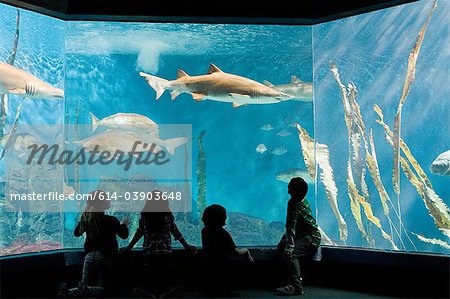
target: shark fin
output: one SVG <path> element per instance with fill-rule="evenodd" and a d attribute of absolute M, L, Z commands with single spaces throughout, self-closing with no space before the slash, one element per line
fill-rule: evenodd
<path fill-rule="evenodd" d="M 189 75 L 185 72 L 183 70 L 179 69 L 177 73 L 177 78 L 185 77 L 189 77 Z"/>
<path fill-rule="evenodd" d="M 270 82 L 266 80 L 265 81 L 264 79 L 263 84 L 269 87 L 273 87 L 274 85 Z"/>
<path fill-rule="evenodd" d="M 196 102 L 200 102 L 204 100 L 204 97 L 207 95 L 200 93 L 191 93 L 193 98 Z"/>
<path fill-rule="evenodd" d="M 233 105 L 233 108 L 236 108 L 247 105 L 248 104 L 236 103 L 231 104 Z"/>
<path fill-rule="evenodd" d="M 170 83 L 168 80 L 164 79 L 154 76 L 141 72 L 140 71 L 140 76 L 144 78 L 151 87 L 155 90 L 156 94 L 156 99 L 159 99 L 164 92 L 165 90 L 170 88 Z"/>
<path fill-rule="evenodd" d="M 231 96 L 229 97 L 236 98 L 245 98 L 249 99 L 252 98 L 248 95 L 233 93 L 228 94 Z"/>
<path fill-rule="evenodd" d="M 99 120 L 93 113 L 89 112 L 90 116 L 91 116 L 92 132 L 93 132 L 97 129 Z"/>
<path fill-rule="evenodd" d="M 221 70 L 215 65 L 211 63 L 209 67 L 209 69 L 207 73 L 208 74 L 210 74 L 214 73 L 219 72 L 223 73 L 223 71 Z"/>
<path fill-rule="evenodd" d="M 179 91 L 173 90 L 175 91 L 171 91 L 170 93 L 172 101 L 173 100 L 181 94 L 181 92 Z"/>
<path fill-rule="evenodd" d="M 299 78 L 294 75 L 291 75 L 291 83 L 300 83 L 302 82 Z"/>
<path fill-rule="evenodd" d="M 12 89 L 8 89 L 8 92 L 11 94 L 19 95 L 26 94 L 26 91 L 24 89 L 20 88 L 10 88 Z"/>

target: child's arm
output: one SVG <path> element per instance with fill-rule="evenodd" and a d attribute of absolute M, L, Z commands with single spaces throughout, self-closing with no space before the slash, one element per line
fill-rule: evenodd
<path fill-rule="evenodd" d="M 142 237 L 143 237 L 144 233 L 138 228 L 135 233 L 132 239 L 129 244 L 126 248 L 127 250 L 131 250 Z"/>
<path fill-rule="evenodd" d="M 80 237 L 85 232 L 84 225 L 83 225 L 81 220 L 80 220 L 74 230 L 74 236 L 76 237 Z"/>
<path fill-rule="evenodd" d="M 120 224 L 118 220 L 116 220 L 118 225 L 117 226 L 117 230 L 116 232 L 119 237 L 123 239 L 124 239 L 128 238 L 129 234 L 128 226 L 127 226 L 129 223 L 129 221 L 127 217 L 125 217 Z"/>
<path fill-rule="evenodd" d="M 173 215 L 171 213 L 170 218 L 171 224 L 170 226 L 172 235 L 173 235 L 175 240 L 177 240 L 182 244 L 184 248 L 190 251 L 195 254 L 197 251 L 196 247 L 188 244 L 184 238 L 181 233 L 178 229 L 175 222 Z"/>
<path fill-rule="evenodd" d="M 295 241 L 296 227 L 298 219 L 298 214 L 295 210 L 294 208 L 289 207 L 289 204 L 288 207 L 286 225 L 286 235 L 285 233 L 286 244 L 285 253 L 286 257 L 290 258 L 294 249 L 295 245 Z"/>
<path fill-rule="evenodd" d="M 247 256 L 245 257 L 249 260 L 247 261 L 253 262 L 253 258 L 250 253 L 250 251 L 246 248 L 235 248 L 235 255 L 238 256 Z"/>
<path fill-rule="evenodd" d="M 139 221 L 139 226 L 134 235 L 128 246 L 127 245 L 123 251 L 130 251 L 136 244 L 144 235 L 144 225 L 142 215 Z"/>

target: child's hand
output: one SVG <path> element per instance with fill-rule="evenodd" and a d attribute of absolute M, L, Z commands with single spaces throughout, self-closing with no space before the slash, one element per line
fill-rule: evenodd
<path fill-rule="evenodd" d="M 291 250 L 285 250 L 285 251 L 284 255 L 286 259 L 291 259 L 293 254 Z"/>
<path fill-rule="evenodd" d="M 121 224 L 128 225 L 129 223 L 130 222 L 128 217 L 124 217 L 121 222 Z"/>
<path fill-rule="evenodd" d="M 247 260 L 251 263 L 255 262 L 254 261 L 254 260 L 249 251 L 248 250 Z"/>
<path fill-rule="evenodd" d="M 186 251 L 187 249 L 190 253 L 194 254 L 197 254 L 197 249 L 196 247 L 192 245 L 188 245 L 186 248 Z"/>
<path fill-rule="evenodd" d="M 123 247 L 119 249 L 119 254 L 126 254 L 130 252 L 131 251 L 131 247 L 130 249 L 127 245 L 126 247 Z"/>

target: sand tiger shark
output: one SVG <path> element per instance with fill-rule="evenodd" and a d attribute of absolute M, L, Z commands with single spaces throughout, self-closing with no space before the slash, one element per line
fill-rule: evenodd
<path fill-rule="evenodd" d="M 273 85 L 273 84 L 266 80 L 263 83 L 267 86 L 292 96 L 294 101 L 295 100 L 307 102 L 313 102 L 313 85 L 314 84 L 302 81 L 294 75 L 291 75 L 291 82 L 286 84 L 277 85 Z"/>
<path fill-rule="evenodd" d="M 0 62 L 0 94 L 10 94 L 17 95 L 33 99 L 41 99 L 58 100 L 64 98 L 64 92 L 62 89 L 56 88 L 48 84 L 25 71 L 3 62 Z"/>
<path fill-rule="evenodd" d="M 172 100 L 182 93 L 190 93 L 197 102 L 205 100 L 209 100 L 232 103 L 235 108 L 243 105 L 252 104 L 268 104 L 277 103 L 291 99 L 292 96 L 245 77 L 240 76 L 224 72 L 211 63 L 207 75 L 191 76 L 182 70 L 178 71 L 177 79 L 171 81 L 141 72 L 140 74 L 156 92 L 156 99 L 159 99 L 165 90 L 170 90 Z"/>

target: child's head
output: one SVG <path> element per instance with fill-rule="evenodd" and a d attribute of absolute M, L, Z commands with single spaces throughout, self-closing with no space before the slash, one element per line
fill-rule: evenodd
<path fill-rule="evenodd" d="M 215 204 L 206 207 L 203 213 L 202 220 L 205 226 L 208 227 L 221 227 L 225 225 L 226 219 L 227 218 L 226 214 L 226 210 L 223 206 Z"/>
<path fill-rule="evenodd" d="M 110 200 L 108 200 L 108 195 L 105 191 L 101 190 L 94 190 L 89 193 L 89 200 L 87 200 L 85 211 L 88 212 L 103 212 L 107 209 L 110 208 Z"/>
<path fill-rule="evenodd" d="M 82 214 L 82 220 L 86 226 L 86 232 L 91 236 L 95 237 L 99 236 L 101 228 L 101 218 L 105 210 L 110 207 L 110 200 L 108 200 L 108 194 L 101 190 L 96 190 L 89 193 L 90 195 L 89 199 L 86 204 L 85 210 Z"/>
<path fill-rule="evenodd" d="M 170 212 L 169 200 L 163 196 L 163 191 L 158 190 L 154 190 L 152 191 L 147 193 L 147 198 L 143 208 L 142 213 L 154 212 L 159 213 L 165 213 Z"/>
<path fill-rule="evenodd" d="M 296 177 L 291 179 L 288 185 L 288 193 L 294 198 L 299 198 L 303 199 L 306 195 L 308 191 L 308 186 L 304 179 L 300 177 Z"/>

